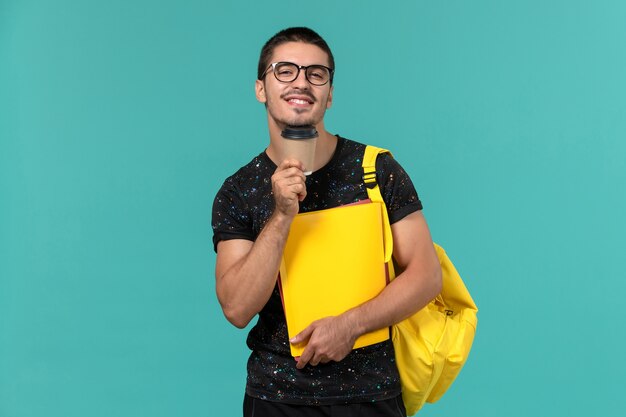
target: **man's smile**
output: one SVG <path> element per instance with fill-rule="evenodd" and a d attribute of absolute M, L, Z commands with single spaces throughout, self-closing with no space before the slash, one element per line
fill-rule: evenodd
<path fill-rule="evenodd" d="M 304 104 L 313 104 L 307 100 L 297 99 L 291 99 L 287 101 L 291 102 L 290 103 L 306 105 Z"/>
<path fill-rule="evenodd" d="M 308 107 L 314 104 L 316 100 L 310 94 L 302 93 L 297 94 L 290 93 L 283 95 L 283 99 L 288 103 L 293 106 L 298 107 Z"/>

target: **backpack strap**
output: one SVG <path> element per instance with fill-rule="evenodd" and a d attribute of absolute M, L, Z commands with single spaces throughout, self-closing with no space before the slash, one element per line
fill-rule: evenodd
<path fill-rule="evenodd" d="M 382 203 L 382 208 L 385 250 L 385 262 L 390 263 L 393 251 L 393 241 L 391 229 L 386 206 L 382 197 L 376 176 L 376 160 L 378 155 L 382 153 L 387 153 L 391 154 L 388 150 L 368 145 L 365 150 L 362 162 L 363 172 L 363 179 L 369 198 L 372 202 L 377 202 Z"/>

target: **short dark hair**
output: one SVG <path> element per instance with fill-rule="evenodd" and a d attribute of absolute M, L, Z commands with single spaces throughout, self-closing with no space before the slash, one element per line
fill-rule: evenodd
<path fill-rule="evenodd" d="M 266 42 L 261 51 L 258 66 L 258 74 L 257 79 L 261 80 L 270 63 L 270 60 L 274 50 L 279 45 L 290 42 L 301 42 L 315 45 L 327 53 L 330 67 L 332 69 L 336 68 L 333 55 L 326 41 L 317 33 L 311 29 L 306 27 L 291 27 L 283 30 L 277 33 Z M 332 76 L 331 81 L 332 84 Z"/>

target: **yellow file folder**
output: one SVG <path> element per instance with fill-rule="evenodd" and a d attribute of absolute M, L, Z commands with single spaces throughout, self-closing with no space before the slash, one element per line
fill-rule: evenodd
<path fill-rule="evenodd" d="M 312 322 L 324 317 L 338 315 L 377 296 L 388 283 L 384 255 L 382 204 L 368 202 L 301 214 L 295 217 L 291 227 L 281 263 L 279 283 L 288 327 L 289 338 L 294 337 Z M 388 327 L 358 337 L 353 348 L 358 348 L 387 340 L 389 336 Z M 294 357 L 300 356 L 306 346 L 291 344 L 291 352 Z"/>

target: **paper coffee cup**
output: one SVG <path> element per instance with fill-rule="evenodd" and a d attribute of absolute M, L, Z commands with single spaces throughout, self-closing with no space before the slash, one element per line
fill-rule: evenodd
<path fill-rule="evenodd" d="M 289 126 L 282 131 L 281 135 L 283 139 L 281 146 L 282 160 L 292 158 L 299 161 L 304 165 L 304 175 L 310 175 L 314 164 L 316 144 L 318 136 L 318 133 L 313 126 Z"/>

